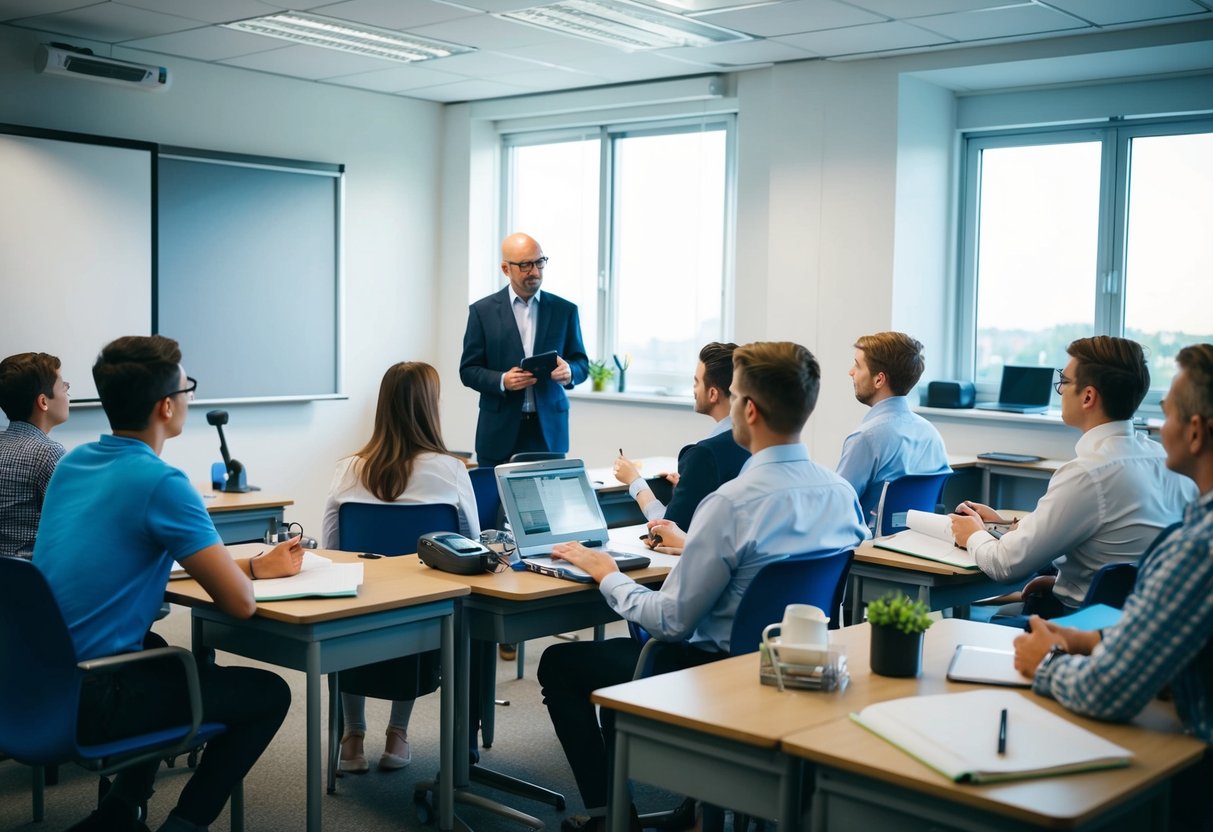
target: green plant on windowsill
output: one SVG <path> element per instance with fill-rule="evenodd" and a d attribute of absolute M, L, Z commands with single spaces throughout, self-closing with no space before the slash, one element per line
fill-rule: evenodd
<path fill-rule="evenodd" d="M 591 361 L 588 366 L 588 370 L 592 385 L 592 390 L 596 392 L 604 391 L 606 383 L 615 376 L 615 370 L 607 365 L 604 361 Z"/>
<path fill-rule="evenodd" d="M 887 626 L 909 635 L 922 633 L 931 626 L 932 622 L 927 605 L 921 601 L 913 600 L 908 596 L 900 593 L 890 592 L 867 605 L 867 619 L 872 626 Z"/>

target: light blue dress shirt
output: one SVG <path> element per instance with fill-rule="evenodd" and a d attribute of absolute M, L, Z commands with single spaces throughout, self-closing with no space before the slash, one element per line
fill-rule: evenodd
<path fill-rule="evenodd" d="M 944 442 L 932 423 L 912 412 L 906 396 L 895 396 L 873 405 L 858 428 L 845 439 L 837 472 L 853 486 L 859 498 L 866 522 L 872 525 L 884 482 L 907 475 L 926 475 L 950 472 Z"/>
<path fill-rule="evenodd" d="M 740 599 L 761 567 L 788 555 L 813 551 L 851 549 L 870 536 L 853 490 L 838 475 L 810 460 L 806 446 L 798 443 L 767 448 L 751 457 L 737 478 L 726 483 L 702 500 L 682 555 L 659 591 L 648 589 L 622 573 L 611 573 L 599 587 L 611 608 L 627 620 L 635 622 L 663 641 L 687 640 L 708 649 L 729 650 L 732 625 Z"/>

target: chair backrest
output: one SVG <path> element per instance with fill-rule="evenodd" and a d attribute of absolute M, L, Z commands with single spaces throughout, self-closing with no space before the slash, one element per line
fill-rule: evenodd
<path fill-rule="evenodd" d="M 347 551 L 371 552 L 391 556 L 417 553 L 419 536 L 434 531 L 460 532 L 456 506 L 445 504 L 365 503 L 350 503 L 341 504 L 339 511 L 339 549 Z"/>
<path fill-rule="evenodd" d="M 561 460 L 566 458 L 565 453 L 553 452 L 521 452 L 515 454 L 510 457 L 509 462 L 528 462 L 552 460 Z"/>
<path fill-rule="evenodd" d="M 21 762 L 34 765 L 58 763 L 72 759 L 76 752 L 77 713 L 82 673 L 77 667 L 74 647 L 62 614 L 42 572 L 31 562 L 20 558 L 0 557 L 0 664 L 6 681 L 0 687 L 0 751 Z"/>
<path fill-rule="evenodd" d="M 762 630 L 768 624 L 782 620 L 785 606 L 795 603 L 811 604 L 824 610 L 834 624 L 839 615 L 842 596 L 853 555 L 852 549 L 795 555 L 768 564 L 759 571 L 743 595 L 737 610 L 730 636 L 730 655 L 739 655 L 756 651 L 761 641 Z"/>
<path fill-rule="evenodd" d="M 1115 563 L 1103 565 L 1094 575 L 1082 604 L 1084 608 L 1098 603 L 1117 608 L 1122 608 L 1129 594 L 1133 591 L 1136 581 L 1138 568 L 1136 563 Z"/>
<path fill-rule="evenodd" d="M 950 472 L 929 475 L 908 475 L 884 483 L 880 500 L 878 504 L 875 528 L 878 537 L 906 529 L 905 513 L 910 509 L 934 513 L 947 479 L 951 476 Z"/>
<path fill-rule="evenodd" d="M 498 528 L 498 518 L 501 506 L 500 496 L 493 467 L 479 467 L 468 471 L 470 477 L 477 506 L 478 517 L 481 530 Z"/>

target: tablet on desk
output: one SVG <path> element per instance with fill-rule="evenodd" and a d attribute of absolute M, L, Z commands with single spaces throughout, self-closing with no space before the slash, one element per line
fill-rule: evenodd
<path fill-rule="evenodd" d="M 550 351 L 524 358 L 520 365 L 521 369 L 531 373 L 537 378 L 548 378 L 556 368 L 558 355 L 556 351 Z"/>

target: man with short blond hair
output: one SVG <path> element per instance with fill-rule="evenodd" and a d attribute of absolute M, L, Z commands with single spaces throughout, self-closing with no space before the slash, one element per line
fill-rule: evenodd
<path fill-rule="evenodd" d="M 860 337 L 855 343 L 854 363 L 850 371 L 856 399 L 870 408 L 859 427 L 845 439 L 837 472 L 855 488 L 869 526 L 873 526 L 884 483 L 908 475 L 930 475 L 950 472 L 943 440 L 933 424 L 912 411 L 907 395 L 918 382 L 924 370 L 923 345 L 908 335 L 898 332 L 882 332 Z"/>
<path fill-rule="evenodd" d="M 49 354 L 29 352 L 9 356 L 0 362 L 0 406 L 9 420 L 8 428 L 0 434 L 0 556 L 31 557 L 44 499 L 54 468 L 65 452 L 63 445 L 49 438 L 50 430 L 68 420 L 70 383 L 61 377 L 59 358 Z"/>

